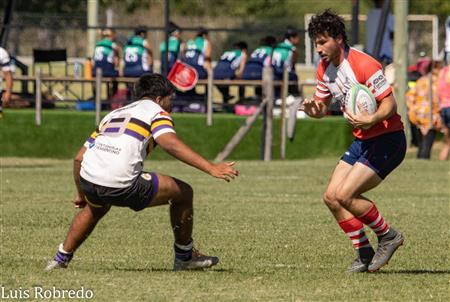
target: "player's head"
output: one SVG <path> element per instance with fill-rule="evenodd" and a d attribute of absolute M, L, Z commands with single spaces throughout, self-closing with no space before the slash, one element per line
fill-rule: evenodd
<path fill-rule="evenodd" d="M 313 16 L 308 26 L 308 33 L 310 38 L 314 41 L 320 36 L 326 35 L 335 39 L 341 38 L 343 42 L 347 46 L 347 38 L 346 34 L 344 21 L 342 17 L 333 12 L 329 8 L 321 14 Z"/>
<path fill-rule="evenodd" d="M 179 36 L 181 34 L 181 30 L 179 26 L 175 23 L 171 21 L 170 20 L 169 27 L 169 34 L 175 36 Z"/>
<path fill-rule="evenodd" d="M 138 99 L 148 98 L 152 100 L 161 105 L 163 109 L 170 112 L 171 108 L 171 97 L 175 91 L 175 88 L 172 83 L 160 74 L 152 73 L 154 74 L 145 74 L 140 77 L 134 86 L 135 94 Z"/>
<path fill-rule="evenodd" d="M 235 43 L 234 42 L 233 47 L 234 49 L 238 49 L 244 51 L 248 50 L 248 44 L 244 41 L 240 41 Z"/>
<path fill-rule="evenodd" d="M 276 44 L 276 38 L 272 36 L 267 36 L 263 38 L 262 38 L 260 42 L 260 44 L 264 46 L 268 46 L 273 48 Z"/>
<path fill-rule="evenodd" d="M 203 27 L 200 27 L 197 34 L 197 37 L 207 37 L 209 33 L 207 29 Z"/>
<path fill-rule="evenodd" d="M 135 35 L 138 36 L 145 37 L 147 34 L 147 30 L 143 27 L 137 27 L 134 32 Z"/>
<path fill-rule="evenodd" d="M 329 63 L 332 62 L 335 66 L 339 65 L 342 51 L 342 49 L 347 43 L 347 39 L 345 31 L 345 27 L 343 19 L 336 14 L 327 9 L 322 14 L 313 16 L 308 27 L 308 34 L 315 44 L 316 50 L 322 60 Z"/>
<path fill-rule="evenodd" d="M 106 28 L 101 30 L 101 35 L 103 38 L 107 38 L 113 40 L 115 37 L 115 31 L 112 29 Z"/>
<path fill-rule="evenodd" d="M 285 39 L 289 40 L 292 44 L 296 45 L 299 44 L 300 40 L 300 37 L 298 32 L 294 27 L 288 26 L 284 36 L 285 38 Z"/>

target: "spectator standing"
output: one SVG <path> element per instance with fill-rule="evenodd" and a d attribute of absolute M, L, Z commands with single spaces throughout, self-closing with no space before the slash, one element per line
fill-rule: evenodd
<path fill-rule="evenodd" d="M 2 88 L 2 78 L 0 78 L 0 118 L 4 117 L 3 116 L 3 106 L 8 106 L 11 98 L 13 81 L 12 73 L 11 68 L 11 60 L 9 55 L 4 48 L 0 47 L 0 66 L 3 76 L 5 80 L 5 89 Z"/>
<path fill-rule="evenodd" d="M 408 115 L 410 122 L 416 126 L 415 128 L 418 146 L 417 158 L 422 159 L 430 159 L 432 146 L 435 139 L 436 132 L 440 127 L 441 123 L 439 113 L 439 101 L 437 91 L 437 82 L 439 71 L 439 64 L 436 62 L 431 62 L 428 66 L 426 74 L 420 77 L 416 82 L 415 86 L 407 92 Z"/>
<path fill-rule="evenodd" d="M 439 106 L 442 123 L 442 131 L 444 135 L 444 144 L 440 152 L 439 157 L 440 160 L 448 160 L 450 152 L 450 59 L 444 68 L 440 72 L 438 78 L 438 82 L 437 87 L 439 102 Z"/>

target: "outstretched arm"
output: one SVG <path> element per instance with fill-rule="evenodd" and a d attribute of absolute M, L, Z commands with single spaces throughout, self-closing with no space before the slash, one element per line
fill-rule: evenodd
<path fill-rule="evenodd" d="M 233 168 L 235 162 L 228 162 L 215 164 L 210 162 L 194 151 L 179 139 L 175 133 L 166 133 L 155 138 L 158 145 L 171 155 L 179 160 L 200 170 L 214 177 L 226 180 L 228 182 L 238 176 L 239 172 Z"/>

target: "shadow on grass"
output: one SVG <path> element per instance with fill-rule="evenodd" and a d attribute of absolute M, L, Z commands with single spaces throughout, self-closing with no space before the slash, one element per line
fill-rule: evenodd
<path fill-rule="evenodd" d="M 174 271 L 170 268 L 150 268 L 152 267 L 146 268 L 140 268 L 120 267 L 114 267 L 116 268 L 111 268 L 105 269 L 103 270 L 111 271 L 115 271 L 136 272 L 144 272 L 148 273 L 155 272 L 172 272 Z M 231 269 L 225 269 L 221 268 L 223 269 L 204 269 L 184 271 L 182 272 L 200 272 L 219 273 L 231 273 L 236 272 L 235 270 Z"/>
<path fill-rule="evenodd" d="M 7 169 L 34 169 L 47 168 L 52 167 L 57 165 L 55 164 L 44 164 L 28 165 L 24 165 L 8 164 L 4 164 L 3 163 L 2 168 Z"/>
<path fill-rule="evenodd" d="M 410 274 L 414 275 L 427 274 L 450 274 L 450 270 L 443 270 L 435 269 L 437 270 L 431 269 L 415 269 L 411 270 L 405 269 L 407 270 L 398 270 L 380 271 L 375 274 Z"/>

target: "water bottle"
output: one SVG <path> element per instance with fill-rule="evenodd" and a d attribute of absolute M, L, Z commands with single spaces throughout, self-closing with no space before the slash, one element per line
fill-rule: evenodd
<path fill-rule="evenodd" d="M 81 74 L 81 64 L 79 62 L 75 62 L 74 65 L 74 76 L 76 79 L 80 78 Z"/>

